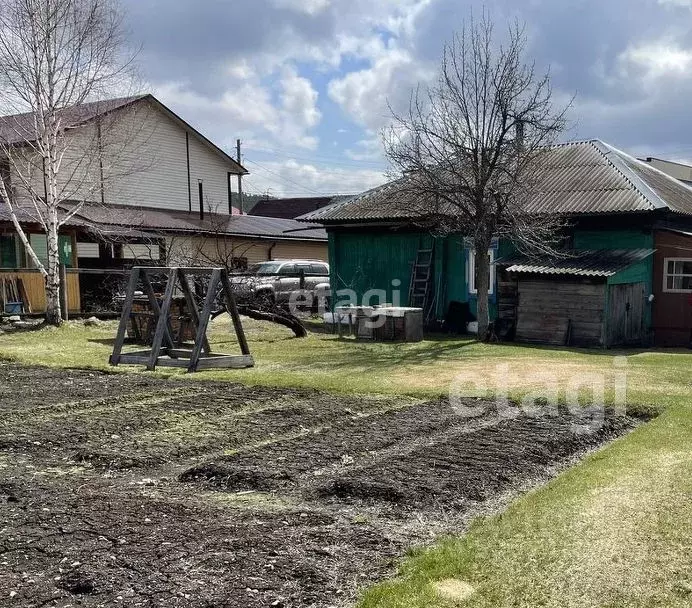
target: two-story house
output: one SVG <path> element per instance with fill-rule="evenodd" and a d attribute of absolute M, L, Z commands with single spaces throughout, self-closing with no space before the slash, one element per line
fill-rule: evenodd
<path fill-rule="evenodd" d="M 68 219 L 61 230 L 60 249 L 64 264 L 68 267 L 67 296 L 70 311 L 79 311 L 90 293 L 136 261 L 157 264 L 223 263 L 238 267 L 262 260 L 296 257 L 327 259 L 326 234 L 321 230 L 308 230 L 293 220 L 244 216 L 232 204 L 233 186 L 238 176 L 248 173 L 241 164 L 150 94 L 83 104 L 63 110 L 61 117 L 69 143 L 60 169 L 61 207 Z M 5 303 L 20 297 L 26 311 L 41 312 L 45 307 L 42 276 L 33 267 L 11 223 L 7 206 L 0 200 L 0 299 Z M 31 202 L 31 193 L 40 195 L 44 186 L 43 171 L 28 153 L 19 175 L 14 167 L 19 163 L 3 163 L 2 177 L 13 193 L 20 220 L 39 259 L 47 257 L 46 238 L 39 214 Z M 32 131 L 33 114 L 0 117 L 0 139 L 21 153 Z"/>

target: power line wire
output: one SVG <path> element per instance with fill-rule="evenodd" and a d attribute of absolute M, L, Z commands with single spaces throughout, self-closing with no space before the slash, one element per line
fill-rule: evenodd
<path fill-rule="evenodd" d="M 269 148 L 255 147 L 252 151 L 271 154 L 292 159 L 318 163 L 329 163 L 339 165 L 351 166 L 362 165 L 368 165 L 374 167 L 381 167 L 386 164 L 385 161 L 370 161 L 351 159 L 353 160 L 346 160 L 342 157 L 319 155 L 315 155 L 310 157 L 306 156 L 297 155 L 290 151 L 280 150 Z"/>
<path fill-rule="evenodd" d="M 319 192 L 308 187 L 302 185 L 271 170 L 257 162 L 250 159 L 246 158 L 246 162 L 248 162 L 259 167 L 263 170 L 277 177 L 284 182 L 289 183 L 300 188 L 312 193 L 319 194 Z"/>

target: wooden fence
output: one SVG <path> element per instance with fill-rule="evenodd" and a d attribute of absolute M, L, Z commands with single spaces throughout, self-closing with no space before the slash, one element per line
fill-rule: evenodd
<path fill-rule="evenodd" d="M 0 278 L 18 278 L 22 280 L 25 292 L 29 302 L 30 308 L 32 313 L 43 313 L 46 309 L 46 302 L 44 280 L 39 271 L 35 270 L 11 270 L 13 271 L 0 270 Z M 80 287 L 79 274 L 75 271 L 67 270 L 67 293 L 68 309 L 70 313 L 79 313 L 81 309 Z M 29 312 L 28 308 L 25 306 L 24 311 Z M 5 312 L 0 309 L 0 313 Z"/>

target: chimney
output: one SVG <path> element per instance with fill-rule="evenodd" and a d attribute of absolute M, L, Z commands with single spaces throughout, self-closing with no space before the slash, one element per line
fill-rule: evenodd
<path fill-rule="evenodd" d="M 516 145 L 518 149 L 522 148 L 524 144 L 525 125 L 524 120 L 518 119 L 515 124 L 515 139 Z"/>

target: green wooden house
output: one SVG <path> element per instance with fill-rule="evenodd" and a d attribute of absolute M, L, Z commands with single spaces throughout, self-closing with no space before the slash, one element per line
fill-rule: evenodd
<path fill-rule="evenodd" d="M 515 255 L 510 242 L 496 241 L 489 253 L 493 262 L 491 281 L 491 316 L 512 327 L 517 340 L 562 344 L 609 347 L 628 344 L 689 345 L 692 338 L 692 189 L 648 164 L 597 140 L 561 144 L 549 150 L 541 186 L 529 208 L 531 212 L 560 214 L 569 221 L 564 236 L 568 256 L 557 260 L 530 259 Z M 301 221 L 324 224 L 328 232 L 332 288 L 336 302 L 342 292 L 354 292 L 362 305 L 372 304 L 373 289 L 378 291 L 387 302 L 421 306 L 415 292 L 425 289 L 424 305 L 429 320 L 444 320 L 452 307 L 462 305 L 472 317 L 475 313 L 474 254 L 462 234 L 436 236 L 416 226 L 416 218 L 410 216 L 398 180 L 300 217 Z"/>

